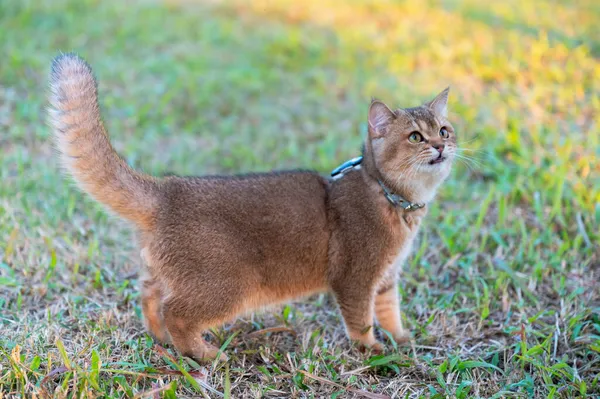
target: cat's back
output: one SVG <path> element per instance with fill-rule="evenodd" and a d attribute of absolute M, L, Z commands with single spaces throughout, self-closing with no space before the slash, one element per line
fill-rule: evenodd
<path fill-rule="evenodd" d="M 284 250 L 287 245 L 310 245 L 314 237 L 322 238 L 327 232 L 327 181 L 315 172 L 303 171 L 269 173 L 222 177 L 218 176 L 183 178 L 177 177 L 169 178 L 164 182 L 156 225 L 158 234 L 176 236 L 179 240 L 180 236 L 218 237 L 229 242 L 235 241 L 237 245 L 246 245 L 261 248 L 266 246 L 265 251 Z M 188 240 L 193 245 L 197 245 L 199 240 Z"/>
<path fill-rule="evenodd" d="M 284 172 L 262 173 L 228 176 L 184 177 L 174 177 L 166 179 L 162 187 L 161 204 L 158 217 L 159 221 L 165 222 L 169 219 L 182 217 L 188 220 L 205 220 L 215 218 L 220 218 L 234 222 L 243 222 L 247 223 L 260 217 L 268 217 L 273 221 L 288 222 L 310 214 L 316 215 L 325 211 L 327 181 L 314 171 L 284 171 Z"/>

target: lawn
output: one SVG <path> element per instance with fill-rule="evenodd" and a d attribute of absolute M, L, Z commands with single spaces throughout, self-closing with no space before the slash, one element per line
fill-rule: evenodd
<path fill-rule="evenodd" d="M 0 310 L 0 397 L 297 397 L 435 398 L 504 397 L 600 397 L 600 3 L 590 0 L 572 2 L 535 0 L 418 2 L 318 0 L 206 1 L 37 1 L 4 0 L 0 2 Z M 131 228 L 84 195 L 60 172 L 45 120 L 47 80 L 51 59 L 61 51 L 76 51 L 93 66 L 99 80 L 100 104 L 115 147 L 135 167 L 153 174 L 217 174 L 308 167 L 326 174 L 344 160 L 358 155 L 365 133 L 366 111 L 372 95 L 396 106 L 415 106 L 450 85 L 450 113 L 467 158 L 459 162 L 432 206 L 415 250 L 405 266 L 399 289 L 403 297 L 403 319 L 414 335 L 407 347 L 388 346 L 383 355 L 362 354 L 348 343 L 332 297 L 325 294 L 242 318 L 213 331 L 212 340 L 224 348 L 231 360 L 198 365 L 167 347 L 158 346 L 143 330 L 138 289 L 139 258 Z"/>

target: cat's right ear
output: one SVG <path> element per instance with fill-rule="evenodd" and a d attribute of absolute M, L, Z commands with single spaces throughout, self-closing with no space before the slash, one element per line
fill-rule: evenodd
<path fill-rule="evenodd" d="M 370 106 L 368 116 L 369 134 L 371 138 L 377 138 L 382 137 L 385 133 L 385 127 L 391 123 L 395 118 L 395 114 L 391 111 L 387 105 L 382 102 L 378 100 L 373 100 Z"/>

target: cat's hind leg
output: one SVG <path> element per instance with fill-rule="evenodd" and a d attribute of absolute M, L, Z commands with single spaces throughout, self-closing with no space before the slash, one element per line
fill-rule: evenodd
<path fill-rule="evenodd" d="M 198 318 L 197 315 L 190 314 L 187 310 L 187 304 L 183 301 L 176 298 L 169 298 L 163 305 L 163 315 L 166 327 L 171 338 L 171 342 L 182 355 L 190 357 L 197 361 L 214 360 L 219 354 L 219 348 L 207 342 L 203 337 L 205 331 L 210 327 L 219 324 L 204 321 Z M 227 360 L 227 356 L 222 352 L 219 357 L 223 361 Z"/>
<path fill-rule="evenodd" d="M 164 343 L 168 342 L 168 336 L 162 315 L 162 308 L 161 304 L 162 300 L 162 291 L 160 288 L 159 283 L 153 280 L 148 279 L 143 281 L 142 293 L 141 294 L 142 310 L 146 327 L 149 331 L 159 342 Z"/>
<path fill-rule="evenodd" d="M 144 321 L 147 329 L 156 339 L 162 343 L 168 342 L 168 336 L 163 319 L 162 312 L 163 291 L 159 282 L 150 276 L 151 260 L 149 255 L 147 249 L 143 249 L 140 254 L 144 263 L 145 272 L 142 278 L 141 299 L 142 310 L 144 317 Z"/>

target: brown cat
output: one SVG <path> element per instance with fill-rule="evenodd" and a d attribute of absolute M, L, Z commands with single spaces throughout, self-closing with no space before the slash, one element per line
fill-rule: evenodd
<path fill-rule="evenodd" d="M 407 257 L 428 203 L 433 199 L 437 188 L 449 174 L 456 149 L 455 132 L 446 117 L 448 88 L 424 106 L 392 111 L 382 102 L 372 101 L 368 113 L 369 134 L 364 144 L 362 162 L 356 160 L 330 180 L 310 171 L 277 172 L 229 177 L 176 177 L 154 178 L 132 170 L 113 149 L 101 120 L 95 80 L 90 66 L 76 55 L 66 54 L 54 59 L 50 79 L 51 125 L 64 165 L 84 190 L 137 227 L 146 271 L 143 284 L 142 305 L 148 330 L 160 341 L 171 341 L 182 354 L 198 359 L 215 357 L 219 351 L 202 338 L 206 330 L 259 307 L 319 292 L 331 291 L 337 300 L 350 338 L 367 347 L 381 349 L 371 327 L 376 319 L 400 343 L 410 336 L 402 327 L 396 286 L 400 267 Z"/>

